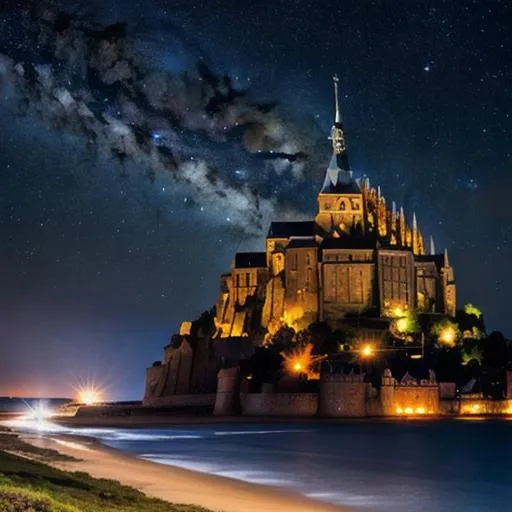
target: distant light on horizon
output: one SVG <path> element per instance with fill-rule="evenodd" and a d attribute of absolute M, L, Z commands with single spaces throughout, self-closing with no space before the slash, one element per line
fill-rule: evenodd
<path fill-rule="evenodd" d="M 79 390 L 77 394 L 76 400 L 80 403 L 86 405 L 92 405 L 97 404 L 104 401 L 103 391 L 93 387 L 88 388 L 84 388 Z"/>

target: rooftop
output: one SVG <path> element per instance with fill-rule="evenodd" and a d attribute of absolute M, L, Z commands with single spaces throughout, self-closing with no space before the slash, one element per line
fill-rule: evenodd
<path fill-rule="evenodd" d="M 302 237 L 314 237 L 314 221 L 290 221 L 288 222 L 272 222 L 268 233 L 267 238 L 279 238 Z"/>
<path fill-rule="evenodd" d="M 235 268 L 265 268 L 267 265 L 265 252 L 243 252 L 241 253 L 236 253 L 235 258 Z"/>

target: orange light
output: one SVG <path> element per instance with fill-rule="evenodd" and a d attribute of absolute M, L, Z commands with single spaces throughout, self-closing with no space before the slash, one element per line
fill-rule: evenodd
<path fill-rule="evenodd" d="M 403 409 L 401 407 L 397 407 L 396 410 L 397 414 L 401 414 L 403 413 Z"/>
<path fill-rule="evenodd" d="M 444 344 L 448 346 L 453 346 L 455 345 L 456 337 L 456 332 L 454 328 L 452 327 L 446 327 L 440 332 L 439 336 L 439 340 Z"/>
<path fill-rule="evenodd" d="M 284 365 L 285 371 L 289 374 L 304 374 L 308 376 L 308 378 L 318 378 L 318 373 L 314 371 L 315 364 L 325 359 L 325 356 L 320 356 L 312 355 L 312 351 L 314 347 L 310 342 L 306 346 L 299 346 L 288 352 L 282 352 L 281 355 L 284 360 Z"/>
<path fill-rule="evenodd" d="M 404 312 L 403 312 L 402 308 L 398 307 L 396 307 L 392 310 L 392 314 L 395 318 L 399 318 L 404 316 Z"/>
<path fill-rule="evenodd" d="M 421 415 L 426 413 L 425 409 L 423 407 L 419 407 L 416 409 L 416 413 Z"/>
<path fill-rule="evenodd" d="M 102 402 L 103 400 L 101 393 L 99 390 L 92 388 L 86 388 L 78 391 L 77 397 L 77 401 L 85 405 L 93 405 Z"/>
<path fill-rule="evenodd" d="M 361 353 L 363 357 L 369 357 L 373 356 L 374 352 L 374 348 L 371 345 L 367 344 L 362 348 Z"/>
<path fill-rule="evenodd" d="M 409 415 L 413 414 L 413 409 L 411 407 L 408 407 L 405 409 L 405 413 Z"/>

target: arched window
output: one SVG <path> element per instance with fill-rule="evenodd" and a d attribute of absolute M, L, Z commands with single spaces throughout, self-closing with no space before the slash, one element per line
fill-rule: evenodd
<path fill-rule="evenodd" d="M 346 211 L 346 205 L 344 201 L 341 201 L 340 204 L 340 210 L 344 211 L 345 209 Z"/>

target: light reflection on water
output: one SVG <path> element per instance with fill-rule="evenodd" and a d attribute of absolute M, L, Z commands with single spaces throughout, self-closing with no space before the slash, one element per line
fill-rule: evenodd
<path fill-rule="evenodd" d="M 361 510 L 409 512 L 508 511 L 512 500 L 512 424 L 506 421 L 488 420 L 475 422 L 449 421 L 423 421 L 405 422 L 367 421 L 284 425 L 211 425 L 149 429 L 72 429 L 70 433 L 97 437 L 110 446 L 132 452 L 143 458 L 160 463 L 292 490 L 313 498 Z"/>

